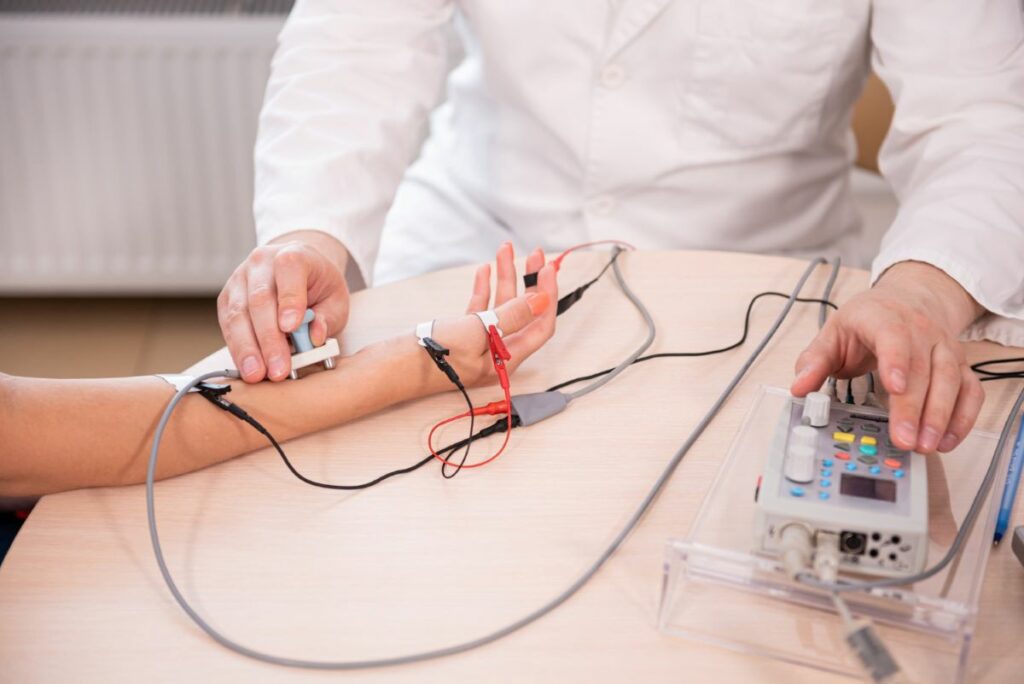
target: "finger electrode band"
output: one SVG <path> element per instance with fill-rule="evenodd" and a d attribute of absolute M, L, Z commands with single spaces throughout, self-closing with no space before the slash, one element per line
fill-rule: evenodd
<path fill-rule="evenodd" d="M 505 336 L 499 325 L 498 317 L 493 310 L 487 310 L 485 311 L 475 312 L 475 314 L 480 320 L 484 326 L 485 332 L 489 330 L 493 327 L 501 338 Z"/>

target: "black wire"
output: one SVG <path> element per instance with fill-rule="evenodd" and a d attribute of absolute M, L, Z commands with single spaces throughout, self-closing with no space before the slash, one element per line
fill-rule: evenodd
<path fill-rule="evenodd" d="M 983 382 L 1006 379 L 1024 379 L 1024 369 L 1020 369 L 1011 371 L 998 371 L 988 370 L 988 366 L 997 366 L 1005 364 L 1018 363 L 1024 363 L 1024 357 L 1009 357 L 1007 358 L 986 360 L 974 364 L 970 367 L 972 371 L 981 376 L 980 381 Z"/>
<path fill-rule="evenodd" d="M 984 382 L 1001 380 L 1020 379 L 1024 379 L 1024 372 L 1019 374 L 1002 374 L 984 377 L 980 378 L 980 382 Z"/>
<path fill-rule="evenodd" d="M 448 474 L 447 470 L 448 464 L 448 458 L 454 455 L 457 448 L 450 453 L 441 464 L 441 475 L 446 479 L 452 479 L 460 472 L 468 457 L 474 438 L 475 420 L 474 407 L 464 386 L 460 382 L 457 386 L 466 402 L 470 417 L 469 435 L 465 442 L 465 448 L 461 460 L 452 473 Z"/>
<path fill-rule="evenodd" d="M 354 485 L 334 484 L 322 482 L 308 478 L 298 471 L 292 463 L 281 446 L 269 431 L 253 417 L 247 414 L 241 415 L 234 413 L 260 433 L 265 436 L 280 456 L 286 466 L 295 477 L 304 483 L 321 488 L 337 490 L 357 490 L 366 489 L 398 475 L 414 472 L 434 460 L 433 453 L 427 456 L 413 465 L 386 473 L 366 482 Z M 439 455 L 450 454 L 462 447 L 477 439 L 490 436 L 507 430 L 507 419 L 503 418 L 464 439 L 438 450 Z M 518 419 L 513 417 L 513 427 L 518 427 Z"/>
<path fill-rule="evenodd" d="M 556 315 L 561 315 L 567 311 L 580 300 L 585 292 L 601 278 L 616 261 L 623 250 L 616 248 L 611 258 L 594 278 L 565 295 L 558 300 L 556 311 Z M 524 275 L 524 283 L 526 281 Z"/>
<path fill-rule="evenodd" d="M 746 311 L 742 335 L 737 342 L 720 348 L 710 350 L 694 352 L 669 352 L 657 353 L 639 357 L 633 363 L 637 363 L 659 358 L 688 357 L 698 357 L 714 355 L 733 350 L 743 345 L 748 337 L 752 310 L 757 301 L 764 297 L 771 296 L 789 298 L 789 294 L 771 291 L 766 291 L 756 295 L 750 300 Z M 564 381 L 547 389 L 548 392 L 560 390 L 568 386 L 600 377 L 609 373 L 615 369 L 610 368 L 598 372 Z M 837 305 L 828 300 L 812 298 L 796 298 L 795 301 L 801 303 L 814 303 L 826 305 L 834 309 L 838 309 Z"/>

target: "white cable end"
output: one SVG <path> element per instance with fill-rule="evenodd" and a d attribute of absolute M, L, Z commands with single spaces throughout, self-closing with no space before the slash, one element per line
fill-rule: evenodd
<path fill-rule="evenodd" d="M 813 567 L 816 576 L 823 582 L 833 584 L 837 581 L 840 559 L 839 533 L 834 532 L 819 531 L 815 534 L 815 545 Z"/>
<path fill-rule="evenodd" d="M 795 579 L 800 574 L 806 572 L 810 565 L 812 553 L 812 543 L 811 532 L 805 525 L 797 523 L 790 523 L 780 532 L 780 559 L 787 576 L 791 579 Z"/>

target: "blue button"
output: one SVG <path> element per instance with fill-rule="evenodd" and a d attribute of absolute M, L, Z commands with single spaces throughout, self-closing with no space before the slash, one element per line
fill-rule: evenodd
<path fill-rule="evenodd" d="M 832 472 L 831 468 L 825 468 L 821 470 L 821 475 L 823 478 L 827 478 L 832 476 Z"/>
<path fill-rule="evenodd" d="M 856 471 L 857 467 L 856 463 L 850 462 L 851 463 L 847 463 L 845 467 L 847 471 Z"/>
<path fill-rule="evenodd" d="M 866 455 L 873 456 L 877 455 L 878 451 L 877 446 L 865 444 L 861 444 L 859 447 L 860 452 Z"/>
<path fill-rule="evenodd" d="M 901 469 L 897 469 L 893 471 L 893 477 L 897 478 L 898 479 L 903 478 L 905 474 L 903 470 Z"/>
<path fill-rule="evenodd" d="M 827 479 L 821 479 L 819 485 L 823 488 L 827 488 L 831 486 L 831 480 Z"/>
<path fill-rule="evenodd" d="M 870 474 L 876 475 L 880 474 L 881 470 L 880 466 L 875 465 L 877 466 L 872 466 L 869 470 Z"/>
<path fill-rule="evenodd" d="M 823 500 L 827 500 L 831 497 L 830 496 L 829 492 L 823 491 L 818 494 L 819 499 Z"/>
<path fill-rule="evenodd" d="M 800 497 L 804 496 L 805 490 L 801 487 L 795 486 L 790 489 L 790 494 L 795 497 Z"/>
<path fill-rule="evenodd" d="M 834 460 L 827 458 L 822 460 L 822 466 L 825 468 L 831 468 L 833 465 L 833 461 Z"/>

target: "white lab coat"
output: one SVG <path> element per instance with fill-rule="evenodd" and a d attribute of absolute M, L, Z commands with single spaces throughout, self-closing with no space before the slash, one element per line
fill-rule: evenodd
<path fill-rule="evenodd" d="M 280 35 L 257 140 L 255 212 L 260 243 L 301 227 L 325 230 L 343 241 L 367 281 L 383 282 L 455 264 L 487 261 L 502 240 L 511 239 L 521 251 L 538 245 L 553 251 L 588 240 L 620 238 L 643 248 L 715 249 L 800 255 L 841 254 L 849 265 L 873 263 L 872 279 L 902 259 L 928 262 L 946 271 L 991 312 L 967 334 L 1024 346 L 1024 91 L 1024 20 L 1018 0 L 299 0 Z M 859 218 L 851 200 L 848 172 L 855 152 L 848 118 L 871 65 L 893 93 L 897 112 L 880 157 L 881 168 L 900 200 L 900 211 L 877 256 L 859 252 Z M 448 27 L 454 15 L 466 56 L 449 75 Z M 430 136 L 420 151 L 430 112 L 443 100 L 430 119 Z"/>

